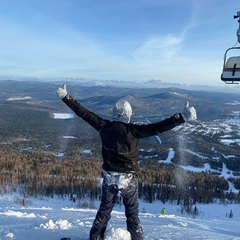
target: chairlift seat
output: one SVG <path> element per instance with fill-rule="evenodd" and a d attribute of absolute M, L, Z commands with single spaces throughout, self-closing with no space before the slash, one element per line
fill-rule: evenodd
<path fill-rule="evenodd" d="M 234 68 L 235 67 L 236 68 L 240 68 L 240 57 L 230 57 L 227 61 L 225 65 L 225 68 Z M 236 63 L 236 67 L 235 66 Z"/>
<path fill-rule="evenodd" d="M 226 82 L 235 82 L 240 81 L 240 56 L 235 56 L 237 57 L 230 57 L 226 62 L 224 65 L 223 70 L 221 77 L 222 80 Z"/>

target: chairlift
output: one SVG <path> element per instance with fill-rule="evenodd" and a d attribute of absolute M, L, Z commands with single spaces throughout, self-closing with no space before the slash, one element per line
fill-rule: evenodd
<path fill-rule="evenodd" d="M 240 81 L 240 56 L 232 56 L 228 58 L 227 57 L 227 56 L 230 50 L 232 52 L 236 50 L 240 50 L 240 47 L 233 47 L 228 49 L 227 50 L 224 55 L 224 59 L 223 70 L 221 77 L 222 80 L 229 84 L 233 83 L 238 84 L 236 83 Z"/>
<path fill-rule="evenodd" d="M 234 46 L 228 49 L 227 49 L 224 55 L 223 71 L 222 72 L 221 76 L 221 80 L 228 84 L 238 84 L 239 81 L 240 83 L 240 51 L 240 47 L 236 47 Z M 238 23 L 239 21 L 239 28 L 237 31 L 238 43 L 240 43 L 240 12 L 237 12 L 237 15 L 234 16 L 234 20 L 235 18 L 239 18 Z M 232 56 L 228 57 L 228 54 L 229 56 L 231 51 L 231 55 Z M 235 53 L 235 54 L 232 53 L 236 52 Z"/>

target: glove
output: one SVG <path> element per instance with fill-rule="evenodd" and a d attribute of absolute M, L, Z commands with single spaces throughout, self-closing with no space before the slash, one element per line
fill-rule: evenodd
<path fill-rule="evenodd" d="M 184 111 L 183 110 L 182 115 L 185 121 L 193 121 L 197 119 L 197 114 L 195 109 L 192 105 L 192 107 L 189 107 L 189 103 L 187 100 L 186 103 Z"/>
<path fill-rule="evenodd" d="M 62 99 L 67 95 L 67 92 L 66 85 L 64 82 L 63 87 L 64 88 L 58 88 L 57 91 L 58 96 Z"/>

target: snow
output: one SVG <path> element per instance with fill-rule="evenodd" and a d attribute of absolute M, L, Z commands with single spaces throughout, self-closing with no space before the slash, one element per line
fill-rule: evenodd
<path fill-rule="evenodd" d="M 68 139 L 78 139 L 74 136 L 63 136 L 63 138 Z"/>
<path fill-rule="evenodd" d="M 92 150 L 90 149 L 86 149 L 82 151 L 84 152 L 82 153 L 88 154 L 92 154 Z"/>
<path fill-rule="evenodd" d="M 159 160 L 159 162 L 170 163 L 171 163 L 173 158 L 174 158 L 175 152 L 171 147 L 169 150 L 169 152 L 168 156 L 166 160 Z"/>
<path fill-rule="evenodd" d="M 17 202 L 15 195 L 10 194 L 0 196 L 0 240 L 59 240 L 64 237 L 71 237 L 72 240 L 87 240 L 92 223 L 95 217 L 99 202 L 94 203 L 96 209 L 88 209 L 78 208 L 67 198 L 57 198 L 59 197 L 40 199 L 34 198 L 28 199 L 26 206 L 22 206 L 21 201 Z M 195 239 L 240 240 L 239 224 L 240 216 L 239 205 L 229 204 L 222 205 L 220 204 L 196 205 L 199 215 L 190 215 L 181 211 L 181 206 L 168 203 L 164 204 L 158 201 L 151 204 L 140 201 L 140 217 L 145 235 L 145 240 L 158 240 L 165 239 L 172 240 L 187 239 L 191 240 Z M 109 223 L 106 234 L 106 240 L 130 240 L 130 236 L 126 228 L 124 210 L 123 206 L 116 205 L 112 213 L 112 217 Z M 164 206 L 167 212 L 166 215 L 161 215 L 160 212 Z M 231 210 L 233 214 L 232 218 L 229 217 Z"/>
<path fill-rule="evenodd" d="M 70 113 L 53 113 L 54 119 L 69 119 L 74 118 L 74 114 Z"/>
<path fill-rule="evenodd" d="M 237 143 L 240 147 L 240 139 L 223 139 L 225 140 L 221 140 L 219 141 L 225 145 L 230 146 L 235 143 L 236 145 Z"/>
<path fill-rule="evenodd" d="M 209 159 L 206 157 L 202 156 L 199 154 L 192 151 L 188 149 L 183 149 L 183 151 L 185 151 L 193 155 L 199 157 L 197 158 L 205 159 Z"/>
<path fill-rule="evenodd" d="M 16 96 L 14 97 L 10 97 L 6 100 L 9 101 L 18 101 L 32 99 L 32 97 L 28 96 L 19 97 L 21 96 Z"/>
<path fill-rule="evenodd" d="M 214 170 L 212 170 L 209 163 L 205 163 L 203 168 L 201 168 L 190 166 L 181 166 L 182 168 L 188 171 L 197 172 L 207 172 L 211 171 L 214 172 Z"/>
<path fill-rule="evenodd" d="M 62 157 L 66 154 L 63 152 L 58 152 L 60 153 L 55 153 L 54 156 L 58 157 Z"/>

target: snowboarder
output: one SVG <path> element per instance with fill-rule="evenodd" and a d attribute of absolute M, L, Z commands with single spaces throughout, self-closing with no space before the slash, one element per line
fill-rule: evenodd
<path fill-rule="evenodd" d="M 113 109 L 113 121 L 104 119 L 85 108 L 67 93 L 66 84 L 64 84 L 62 88 L 58 88 L 57 93 L 64 103 L 70 108 L 79 116 L 99 132 L 102 143 L 103 173 L 103 177 L 101 203 L 92 226 L 89 236 L 90 240 L 103 240 L 105 231 L 108 223 L 111 217 L 111 212 L 113 208 L 118 192 L 121 194 L 125 208 L 125 212 L 127 228 L 131 235 L 131 240 L 143 240 L 144 236 L 142 228 L 138 215 L 139 211 L 138 194 L 138 157 L 139 159 L 138 145 L 139 139 L 159 134 L 169 130 L 183 123 L 187 120 L 196 120 L 196 110 L 187 103 L 183 113 L 177 113 L 169 118 L 159 122 L 143 125 L 135 125 L 130 123 L 130 119 L 132 114 L 132 108 L 128 101 L 122 100 L 117 102 Z"/>

